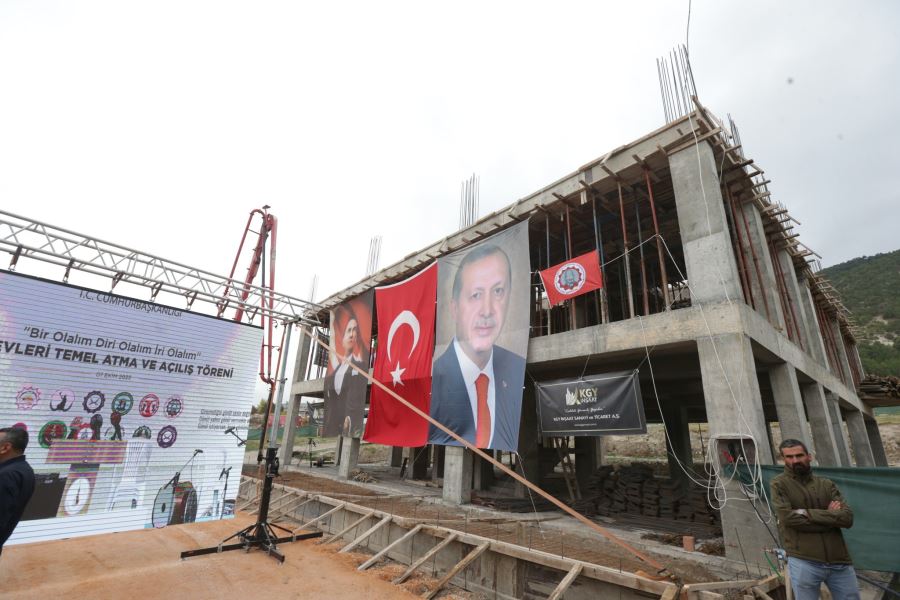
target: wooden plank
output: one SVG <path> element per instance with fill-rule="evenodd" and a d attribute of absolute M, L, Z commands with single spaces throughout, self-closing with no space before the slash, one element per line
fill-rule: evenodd
<path fill-rule="evenodd" d="M 430 600 L 435 597 L 446 584 L 458 573 L 464 569 L 488 549 L 491 542 L 486 542 L 475 548 L 470 552 L 445 575 L 438 583 L 434 589 L 423 596 L 426 600 Z"/>
<path fill-rule="evenodd" d="M 420 523 L 401 537 L 386 546 L 380 551 L 372 557 L 363 563 L 358 568 L 359 571 L 364 571 L 376 562 L 394 548 L 408 539 L 412 538 L 416 534 L 424 527 Z"/>
<path fill-rule="evenodd" d="M 583 564 L 576 563 L 569 571 L 553 591 L 548 598 L 548 600 L 560 600 L 573 581 L 579 576 L 583 569 Z"/>
<path fill-rule="evenodd" d="M 297 493 L 292 491 L 287 491 L 270 504 L 270 510 L 274 509 L 278 504 L 282 502 L 287 498 L 293 497 L 297 495 Z M 249 514 L 254 514 L 258 513 L 260 507 L 258 507 Z M 303 494 L 300 498 L 305 497 L 306 494 Z"/>
<path fill-rule="evenodd" d="M 714 582 L 699 583 L 686 585 L 681 589 L 687 593 L 704 590 L 713 590 L 734 588 L 743 589 L 758 584 L 760 580 L 734 580 L 736 581 Z"/>
<path fill-rule="evenodd" d="M 546 552 L 496 540 L 491 540 L 491 550 L 515 558 L 520 559 L 563 571 L 568 571 L 574 562 L 581 562 L 584 566 L 583 574 L 594 579 L 621 586 L 657 594 L 663 594 L 669 589 L 678 589 L 675 585 L 669 582 L 650 579 L 633 573 L 619 571 L 612 568 L 561 557 Z M 468 533 L 457 533 L 459 540 L 469 544 L 478 545 L 487 538 Z M 448 535 L 450 530 L 434 526 L 425 526 L 426 530 L 440 536 Z M 756 583 L 755 579 L 750 583 Z"/>
<path fill-rule="evenodd" d="M 352 529 L 361 524 L 361 523 L 375 514 L 376 510 L 372 510 L 365 514 L 338 532 L 325 539 L 319 541 L 318 544 L 322 545 L 330 543 L 341 537 Z"/>
<path fill-rule="evenodd" d="M 307 528 L 311 525 L 323 519 L 344 508 L 346 503 L 341 503 L 336 506 L 330 510 L 314 518 L 303 524 L 299 527 L 292 532 L 296 533 Z"/>
<path fill-rule="evenodd" d="M 680 591 L 678 587 L 673 585 L 666 589 L 660 597 L 660 600 L 674 600 L 679 595 Z"/>
<path fill-rule="evenodd" d="M 568 571 L 574 562 L 582 562 L 584 566 L 583 575 L 601 581 L 659 595 L 677 587 L 671 582 L 651 579 L 634 573 L 622 572 L 610 567 L 566 559 L 546 552 L 488 538 L 465 532 L 453 531 L 443 527 L 432 525 L 416 524 L 430 534 L 443 538 L 455 532 L 459 541 L 475 546 L 487 541 L 491 541 L 491 551 L 499 553 L 510 557 L 532 562 L 563 571 Z M 366 513 L 370 508 L 345 502 L 341 506 L 358 514 Z M 318 494 L 317 498 L 321 503 L 337 505 L 340 501 Z M 403 519 L 402 522 L 409 522 L 413 519 Z M 385 512 L 378 515 L 383 516 Z"/>
<path fill-rule="evenodd" d="M 341 549 L 338 553 L 344 553 L 348 552 L 360 544 L 377 531 L 392 520 L 392 516 L 388 515 L 379 520 L 379 522 Z"/>
<path fill-rule="evenodd" d="M 750 588 L 756 596 L 762 600 L 775 600 L 771 596 L 756 586 Z"/>
<path fill-rule="evenodd" d="M 437 544 L 423 556 L 411 564 L 409 568 L 399 577 L 392 581 L 395 584 L 400 584 L 407 580 L 414 572 L 418 568 L 439 552 L 441 550 L 457 539 L 458 535 L 454 533 Z"/>
<path fill-rule="evenodd" d="M 279 509 L 272 514 L 275 516 L 286 516 L 289 507 L 291 511 L 295 511 L 309 503 L 315 499 L 311 497 L 299 504 L 295 506 L 290 506 L 294 503 L 289 503 L 289 505 L 283 508 Z M 303 500 L 301 498 L 297 500 Z"/>

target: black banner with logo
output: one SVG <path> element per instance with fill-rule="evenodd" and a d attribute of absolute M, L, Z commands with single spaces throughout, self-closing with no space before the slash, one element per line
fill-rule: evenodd
<path fill-rule="evenodd" d="M 537 404 L 542 435 L 551 436 L 576 436 L 629 435 L 646 433 L 646 423 L 637 371 L 625 371 L 590 376 L 579 379 L 561 379 L 537 384 L 538 400 Z"/>

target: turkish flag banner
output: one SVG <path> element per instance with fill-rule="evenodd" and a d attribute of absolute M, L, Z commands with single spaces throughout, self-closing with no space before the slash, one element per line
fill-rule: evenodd
<path fill-rule="evenodd" d="M 414 276 L 400 283 L 376 288 L 375 295 L 378 329 L 378 343 L 373 374 L 375 379 L 426 414 L 429 413 L 437 283 L 437 265 L 435 263 Z M 394 446 L 417 447 L 427 444 L 429 423 L 378 386 L 371 385 L 370 406 L 364 437 L 369 442 Z"/>
<path fill-rule="evenodd" d="M 594 250 L 539 272 L 551 305 L 555 305 L 569 299 L 603 287 L 598 250 Z"/>

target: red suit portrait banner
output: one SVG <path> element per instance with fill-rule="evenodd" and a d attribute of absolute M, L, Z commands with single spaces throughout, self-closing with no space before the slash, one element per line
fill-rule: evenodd
<path fill-rule="evenodd" d="M 434 344 L 435 307 L 437 283 L 437 265 L 433 264 L 411 278 L 393 285 L 376 288 L 375 299 L 379 335 L 373 377 L 408 402 L 428 414 L 430 401 L 432 360 Z M 428 438 L 428 422 L 414 413 L 378 386 L 372 385 L 370 396 L 370 408 L 364 438 L 368 442 L 394 446 L 415 447 L 426 445 Z"/>

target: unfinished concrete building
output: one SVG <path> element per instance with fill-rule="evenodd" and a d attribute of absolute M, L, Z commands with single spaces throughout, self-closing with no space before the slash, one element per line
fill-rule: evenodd
<path fill-rule="evenodd" d="M 736 452 L 769 465 L 775 461 L 771 424 L 779 424 L 780 436 L 806 441 L 821 466 L 886 466 L 886 456 L 871 409 L 856 392 L 863 374 L 848 313 L 831 287 L 817 272 L 814 252 L 800 243 L 787 209 L 773 197 L 762 169 L 743 153 L 736 130 L 696 103 L 692 111 L 644 137 L 611 151 L 540 190 L 324 300 L 326 309 L 373 287 L 399 281 L 417 272 L 441 255 L 471 244 L 509 225 L 529 220 L 532 273 L 531 325 L 517 464 L 531 481 L 540 485 L 559 463 L 561 454 L 551 441 L 540 437 L 535 407 L 534 381 L 639 368 L 647 422 L 663 422 L 668 436 L 670 475 L 682 479 L 693 464 L 688 424 L 707 423 L 713 464 Z M 472 490 L 491 486 L 493 473 L 461 447 L 447 447 L 414 454 L 413 475 L 422 477 L 429 464 L 442 479 L 444 500 L 465 504 Z M 596 248 L 600 249 L 605 288 L 549 309 L 536 271 Z M 733 558 L 773 544 L 748 501 L 727 501 L 721 513 L 727 555 Z M 295 415 L 301 396 L 322 397 L 323 383 L 309 339 L 304 336 L 300 347 L 290 409 Z M 578 478 L 584 481 L 603 462 L 601 439 L 579 436 L 570 450 Z M 346 474 L 354 467 L 360 440 L 344 439 L 340 470 Z M 725 483 L 722 491 L 732 500 L 743 499 L 735 483 Z M 282 461 L 291 458 L 291 441 L 282 446 Z"/>

